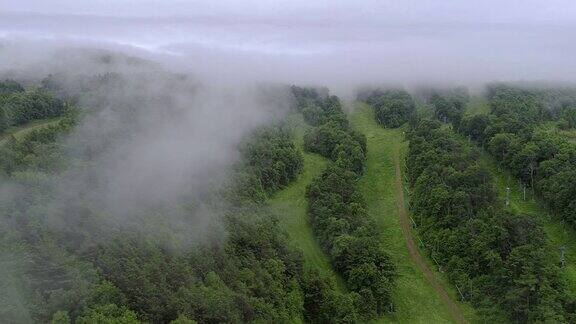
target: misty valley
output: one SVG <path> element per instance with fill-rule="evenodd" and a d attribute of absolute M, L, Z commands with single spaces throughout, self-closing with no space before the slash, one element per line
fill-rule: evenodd
<path fill-rule="evenodd" d="M 192 75 L 175 72 L 147 59 L 101 50 L 76 50 L 64 55 L 65 64 L 8 68 L 0 74 L 0 323 L 366 323 L 371 322 L 426 323 L 575 323 L 576 317 L 576 86 L 560 83 L 530 82 L 489 82 L 474 88 L 425 83 L 402 86 L 358 86 L 352 96 L 339 97 L 326 87 L 272 82 L 229 87 L 200 81 Z"/>

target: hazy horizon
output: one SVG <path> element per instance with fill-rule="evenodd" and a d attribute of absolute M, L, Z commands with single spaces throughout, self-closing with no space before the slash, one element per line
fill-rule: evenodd
<path fill-rule="evenodd" d="M 163 62 L 174 69 L 223 82 L 244 80 L 324 84 L 339 89 L 355 84 L 393 81 L 401 84 L 424 82 L 477 85 L 487 81 L 519 81 L 546 80 L 574 82 L 576 73 L 576 62 L 573 58 L 576 48 L 572 41 L 576 28 L 576 3 L 568 1 L 485 1 L 480 4 L 461 3 L 456 1 L 410 1 L 399 4 L 389 1 L 334 1 L 246 2 L 222 1 L 215 3 L 207 1 L 93 1 L 89 4 L 66 0 L 52 2 L 7 0 L 0 9 L 0 42 L 6 47 L 22 43 L 49 46 L 75 46 L 112 49 Z"/>

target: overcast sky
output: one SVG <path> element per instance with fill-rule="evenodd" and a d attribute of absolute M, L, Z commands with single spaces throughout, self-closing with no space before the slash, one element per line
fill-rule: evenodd
<path fill-rule="evenodd" d="M 118 45 L 159 54 L 192 70 L 238 77 L 242 75 L 290 81 L 350 80 L 349 82 L 406 80 L 483 81 L 497 79 L 521 80 L 542 79 L 576 80 L 576 1 L 570 0 L 495 0 L 473 1 L 454 0 L 352 1 L 242 1 L 98 0 L 0 0 L 0 38 L 5 41 L 24 40 L 39 40 L 55 42 L 86 42 L 98 46 Z"/>

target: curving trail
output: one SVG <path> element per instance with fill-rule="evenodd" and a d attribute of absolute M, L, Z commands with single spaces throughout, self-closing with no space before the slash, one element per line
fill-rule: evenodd
<path fill-rule="evenodd" d="M 367 203 L 367 212 L 377 223 L 381 230 L 382 240 L 397 267 L 398 276 L 393 297 L 396 308 L 394 313 L 383 316 L 376 323 L 412 323 L 416 324 L 476 322 L 477 317 L 473 308 L 466 304 L 460 304 L 456 298 L 457 293 L 437 271 L 429 262 L 425 255 L 419 256 L 421 252 L 413 241 L 417 239 L 417 233 L 412 231 L 409 211 L 404 203 L 408 198 L 403 196 L 403 159 L 407 146 L 402 129 L 386 129 L 376 122 L 373 111 L 368 105 L 356 102 L 350 119 L 352 127 L 366 136 L 368 149 L 365 174 L 361 177 L 359 184 Z"/>
<path fill-rule="evenodd" d="M 0 146 L 4 144 L 13 136 L 17 138 L 23 136 L 28 133 L 36 129 L 40 129 L 40 128 L 58 123 L 62 118 L 58 117 L 57 118 L 36 120 L 28 123 L 21 126 L 9 128 L 5 133 L 0 133 Z"/>
<path fill-rule="evenodd" d="M 304 158 L 304 167 L 301 174 L 289 185 L 272 196 L 269 202 L 272 212 L 278 216 L 280 226 L 287 232 L 288 238 L 295 247 L 302 252 L 306 268 L 310 267 L 319 271 L 323 274 L 335 278 L 337 286 L 343 293 L 346 289 L 345 284 L 339 275 L 335 272 L 330 263 L 328 256 L 324 253 L 313 232 L 308 213 L 308 203 L 306 195 L 306 188 L 312 181 L 316 177 L 326 168 L 327 160 L 320 156 L 315 154 L 310 154 L 303 151 L 303 137 L 305 132 L 309 127 L 304 121 L 300 113 L 287 116 L 288 123 L 295 133 L 295 144 L 302 151 Z"/>
<path fill-rule="evenodd" d="M 463 313 L 458 304 L 453 301 L 447 293 L 439 279 L 436 276 L 429 268 L 425 261 L 420 254 L 412 236 L 412 230 L 406 209 L 405 208 L 400 158 L 400 151 L 398 146 L 394 155 L 396 203 L 401 226 L 407 245 L 409 254 L 412 260 L 417 266 L 419 270 L 423 273 L 426 280 L 432 287 L 438 296 L 442 301 L 448 310 L 454 321 L 458 323 L 467 323 Z"/>

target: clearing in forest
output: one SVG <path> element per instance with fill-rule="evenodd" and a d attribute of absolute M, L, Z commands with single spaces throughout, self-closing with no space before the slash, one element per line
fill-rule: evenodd
<path fill-rule="evenodd" d="M 474 320 L 475 316 L 470 306 L 456 302 L 456 292 L 421 253 L 414 243 L 416 234 L 408 223 L 409 216 L 405 206 L 401 171 L 404 165 L 403 158 L 407 145 L 404 139 L 403 129 L 386 129 L 376 123 L 371 108 L 365 104 L 357 103 L 351 119 L 354 128 L 366 135 L 368 148 L 366 171 L 360 182 L 361 190 L 367 202 L 369 215 L 375 219 L 382 230 L 382 238 L 397 267 L 398 275 L 394 296 L 396 311 L 393 315 L 382 318 L 382 322 L 415 323 L 461 323 Z"/>
<path fill-rule="evenodd" d="M 287 232 L 290 242 L 298 249 L 302 251 L 306 266 L 316 268 L 322 273 L 327 274 L 336 278 L 339 287 L 343 289 L 343 284 L 341 280 L 333 270 L 326 254 L 325 255 L 314 235 L 307 210 L 308 204 L 306 194 L 307 187 L 315 177 L 319 176 L 325 168 L 327 164 L 327 160 L 318 155 L 303 152 L 304 160 L 304 166 L 301 173 L 294 182 L 282 190 L 276 193 L 270 200 L 270 206 L 274 213 L 278 215 L 281 227 Z M 295 134 L 295 139 L 297 148 L 303 151 L 303 138 L 305 130 L 308 128 L 300 114 L 291 114 L 288 119 L 289 123 Z"/>
<path fill-rule="evenodd" d="M 51 119 L 45 119 L 32 121 L 21 126 L 13 127 L 8 128 L 4 133 L 0 133 L 0 145 L 2 145 L 12 136 L 17 138 L 21 137 L 34 130 L 39 129 L 43 127 L 55 124 L 61 120 L 61 118 L 53 118 Z"/>

